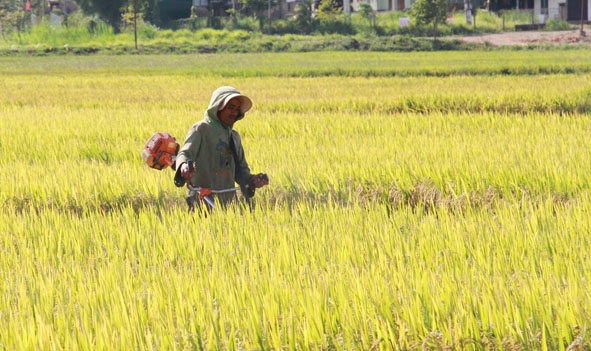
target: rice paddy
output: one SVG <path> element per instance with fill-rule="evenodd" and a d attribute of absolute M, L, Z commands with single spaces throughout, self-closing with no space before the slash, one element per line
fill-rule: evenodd
<path fill-rule="evenodd" d="M 0 59 L 0 273 L 0 350 L 281 350 L 589 350 L 591 219 L 590 169 L 591 125 L 589 55 L 582 51 L 540 52 L 507 52 L 509 60 L 483 55 L 472 61 L 455 53 L 369 53 L 365 62 L 360 53 L 125 57 L 109 56 Z M 233 85 L 253 99 L 255 107 L 235 127 L 240 132 L 252 171 L 269 173 L 270 185 L 256 191 L 254 211 L 238 206 L 204 216 L 186 214 L 183 189 L 174 187 L 172 170 L 157 171 L 146 167 L 140 155 L 145 141 L 155 132 L 169 132 L 182 142 L 190 125 L 201 119 L 213 90 L 221 85 Z"/>

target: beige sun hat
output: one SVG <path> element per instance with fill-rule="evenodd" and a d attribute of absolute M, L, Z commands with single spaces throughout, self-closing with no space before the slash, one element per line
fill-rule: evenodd
<path fill-rule="evenodd" d="M 253 104 L 250 98 L 245 95 L 238 93 L 231 93 L 225 98 L 220 106 L 220 110 L 223 110 L 226 106 L 229 101 L 234 98 L 238 98 L 240 101 L 240 110 L 243 115 L 248 111 L 250 110 Z"/>

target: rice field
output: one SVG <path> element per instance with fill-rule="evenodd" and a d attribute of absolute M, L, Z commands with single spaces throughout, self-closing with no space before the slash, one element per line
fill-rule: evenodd
<path fill-rule="evenodd" d="M 519 52 L 409 54 L 369 53 L 365 62 L 358 53 L 188 56 L 119 56 L 0 58 L 0 346 L 0 350 L 590 350 L 590 224 L 591 74 L 587 69 L 590 55 L 584 51 Z M 257 191 L 253 211 L 237 206 L 205 216 L 186 214 L 183 189 L 174 187 L 172 170 L 153 171 L 143 163 L 140 150 L 154 132 L 169 132 L 182 142 L 190 125 L 201 119 L 213 90 L 221 85 L 233 85 L 252 98 L 255 107 L 234 127 L 240 131 L 252 171 L 269 173 L 270 185 Z"/>

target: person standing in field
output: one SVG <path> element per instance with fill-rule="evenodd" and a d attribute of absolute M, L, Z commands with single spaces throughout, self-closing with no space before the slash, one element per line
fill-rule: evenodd
<path fill-rule="evenodd" d="M 176 165 L 175 184 L 180 187 L 188 182 L 190 187 L 215 190 L 231 189 L 238 183 L 247 201 L 254 195 L 255 189 L 268 185 L 268 177 L 264 173 L 252 174 L 247 162 L 239 133 L 233 129 L 235 122 L 243 119 L 247 111 L 251 110 L 252 102 L 250 98 L 240 93 L 236 88 L 229 86 L 222 86 L 214 91 L 203 119 L 191 126 L 184 142 L 176 158 Z M 187 201 L 189 205 L 189 211 L 194 211 L 195 205 L 202 206 L 202 200 L 195 190 L 189 190 Z M 216 195 L 218 202 L 224 205 L 236 200 L 237 196 L 235 191 L 220 193 Z"/>

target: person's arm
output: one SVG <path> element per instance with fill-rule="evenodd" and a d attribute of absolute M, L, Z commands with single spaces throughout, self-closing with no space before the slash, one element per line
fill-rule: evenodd
<path fill-rule="evenodd" d="M 180 149 L 176 159 L 177 171 L 183 179 L 190 180 L 195 171 L 195 166 L 191 170 L 189 166 L 189 161 L 193 161 L 195 160 L 200 149 L 202 137 L 197 124 L 190 129 L 184 142 Z"/>

